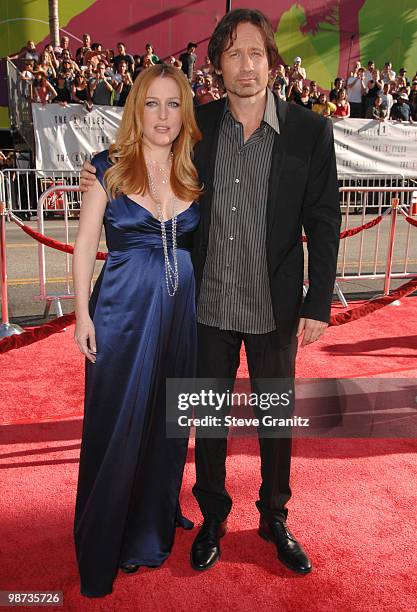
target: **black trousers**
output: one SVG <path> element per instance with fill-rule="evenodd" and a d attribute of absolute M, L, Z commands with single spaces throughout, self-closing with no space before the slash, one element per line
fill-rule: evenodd
<path fill-rule="evenodd" d="M 286 347 L 280 349 L 277 332 L 262 334 L 249 334 L 224 330 L 204 325 L 198 323 L 198 377 L 203 378 L 217 378 L 234 380 L 239 366 L 241 345 L 244 341 L 247 358 L 249 373 L 254 392 L 259 382 L 254 380 L 265 378 L 271 379 L 280 378 L 290 379 L 293 385 L 296 355 L 298 344 L 296 338 Z M 227 437 L 219 438 L 199 437 L 198 428 L 195 447 L 196 483 L 193 488 L 193 493 L 198 502 L 204 517 L 215 516 L 221 521 L 225 520 L 232 507 L 232 500 L 225 487 L 226 471 Z M 290 431 L 287 437 L 262 437 L 258 431 L 261 461 L 261 485 L 259 491 L 259 500 L 255 503 L 259 511 L 267 520 L 287 520 L 287 511 L 285 505 L 291 497 L 291 490 L 289 485 L 292 441 Z"/>

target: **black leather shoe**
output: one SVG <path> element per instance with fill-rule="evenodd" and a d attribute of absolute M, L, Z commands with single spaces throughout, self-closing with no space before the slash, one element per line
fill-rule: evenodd
<path fill-rule="evenodd" d="M 134 573 L 139 570 L 140 565 L 132 564 L 122 564 L 121 566 L 120 564 L 120 569 L 125 573 L 130 574 Z"/>
<path fill-rule="evenodd" d="M 303 548 L 297 541 L 284 522 L 277 520 L 272 522 L 268 522 L 261 517 L 258 532 L 261 537 L 267 541 L 273 542 L 276 546 L 278 558 L 286 567 L 295 572 L 303 574 L 309 573 L 312 569 L 312 565 Z"/>
<path fill-rule="evenodd" d="M 197 571 L 201 571 L 209 569 L 217 562 L 220 557 L 220 545 L 219 541 L 225 534 L 227 530 L 227 520 L 220 522 L 216 517 L 211 517 L 204 520 L 203 524 L 198 534 L 193 543 L 190 559 L 192 568 Z"/>

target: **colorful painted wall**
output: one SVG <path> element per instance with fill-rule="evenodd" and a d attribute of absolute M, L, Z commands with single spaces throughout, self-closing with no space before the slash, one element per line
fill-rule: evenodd
<path fill-rule="evenodd" d="M 405 65 L 411 75 L 417 70 L 417 0 L 299 0 L 259 0 L 251 5 L 265 12 L 275 27 L 278 50 L 284 62 L 291 63 L 295 55 L 301 55 L 309 77 L 318 81 L 321 87 L 327 89 L 336 75 L 347 75 L 348 63 L 358 59 L 366 63 L 371 57 L 379 66 L 390 60 L 396 69 Z M 83 32 L 90 33 L 93 41 L 101 42 L 104 47 L 114 48 L 117 41 L 124 40 L 130 53 L 142 52 L 146 41 L 151 41 L 160 57 L 181 53 L 189 39 L 199 42 L 198 56 L 203 61 L 210 34 L 225 10 L 226 0 L 60 0 L 60 26 L 70 36 L 72 48 L 76 48 Z M 0 0 L 0 58 L 16 52 L 31 38 L 41 47 L 48 40 L 48 0 Z M 0 125 L 5 127 L 7 119 L 4 94 L 0 94 Z M 248 1 L 241 2 L 234 0 L 233 8 L 248 6 Z"/>

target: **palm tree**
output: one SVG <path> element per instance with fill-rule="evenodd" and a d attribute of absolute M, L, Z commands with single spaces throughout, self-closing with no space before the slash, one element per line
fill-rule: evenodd
<path fill-rule="evenodd" d="M 49 10 L 50 39 L 51 43 L 54 47 L 59 45 L 60 40 L 59 33 L 59 0 L 48 0 Z"/>

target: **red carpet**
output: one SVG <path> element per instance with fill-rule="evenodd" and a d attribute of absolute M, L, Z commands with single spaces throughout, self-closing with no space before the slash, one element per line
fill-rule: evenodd
<path fill-rule="evenodd" d="M 203 608 L 226 610 L 365 611 L 409 611 L 416 608 L 417 584 L 415 573 L 415 548 L 417 489 L 416 440 L 295 440 L 292 479 L 293 497 L 289 504 L 289 525 L 310 553 L 315 568 L 311 576 L 296 577 L 277 562 L 273 547 L 256 536 L 257 512 L 254 504 L 259 484 L 258 442 L 233 438 L 229 444 L 228 485 L 235 503 L 229 520 L 230 532 L 223 541 L 221 562 L 209 572 L 197 575 L 188 565 L 189 550 L 195 532 L 178 531 L 173 554 L 162 568 L 141 570 L 133 575 L 117 578 L 112 595 L 100 601 L 80 597 L 72 538 L 72 523 L 81 427 L 83 363 L 72 341 L 73 327 L 64 332 L 2 356 L 2 423 L 15 423 L 0 428 L 2 482 L 7 484 L 0 499 L 1 533 L 1 555 L 0 590 L 64 590 L 64 610 L 199 610 Z M 328 330 L 324 340 L 299 352 L 297 376 L 390 376 L 415 377 L 417 373 L 417 298 L 407 298 L 400 307 L 388 307 L 358 322 Z M 193 452 L 190 448 L 181 499 L 186 515 L 197 522 L 201 519 L 190 489 L 194 479 Z M 243 361 L 240 374 L 246 373 Z"/>

